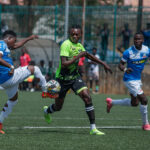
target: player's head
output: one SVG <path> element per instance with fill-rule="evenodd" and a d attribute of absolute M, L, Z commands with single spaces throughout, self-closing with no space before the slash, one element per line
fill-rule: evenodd
<path fill-rule="evenodd" d="M 70 38 L 71 42 L 76 43 L 78 43 L 78 42 L 80 38 L 82 33 L 81 26 L 79 25 L 72 25 L 69 29 L 69 40 Z"/>
<path fill-rule="evenodd" d="M 2 35 L 3 40 L 6 42 L 9 48 L 13 47 L 16 41 L 16 38 L 17 36 L 15 32 L 11 30 L 6 30 L 8 31 L 5 31 Z"/>
<path fill-rule="evenodd" d="M 142 32 L 137 32 L 136 34 L 135 32 L 134 39 L 134 44 L 136 48 L 140 50 L 142 46 L 142 44 L 144 41 L 144 37 Z"/>
<path fill-rule="evenodd" d="M 95 55 L 97 52 L 97 48 L 93 47 L 92 49 L 92 53 Z"/>

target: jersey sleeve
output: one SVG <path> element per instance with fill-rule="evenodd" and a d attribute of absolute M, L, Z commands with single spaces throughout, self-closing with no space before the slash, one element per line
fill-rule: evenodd
<path fill-rule="evenodd" d="M 148 52 L 149 52 L 148 56 L 150 59 L 150 49 L 149 47 Z"/>
<path fill-rule="evenodd" d="M 127 51 L 125 51 L 124 50 L 123 55 L 121 59 L 122 61 L 127 62 L 129 58 L 129 52 Z"/>
<path fill-rule="evenodd" d="M 5 49 L 6 49 L 6 44 L 4 42 L 0 42 L 0 53 L 3 54 Z"/>
<path fill-rule="evenodd" d="M 60 48 L 60 56 L 64 56 L 69 57 L 69 50 L 70 50 L 69 46 L 67 42 L 63 42 Z"/>
<path fill-rule="evenodd" d="M 85 51 L 85 49 L 81 43 L 80 46 L 80 47 L 82 51 Z"/>

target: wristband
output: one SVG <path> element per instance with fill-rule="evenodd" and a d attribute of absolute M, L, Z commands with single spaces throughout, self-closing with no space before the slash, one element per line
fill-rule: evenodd
<path fill-rule="evenodd" d="M 127 70 L 126 66 L 123 71 L 124 72 L 128 71 Z"/>
<path fill-rule="evenodd" d="M 12 64 L 10 68 L 13 69 L 14 69 L 14 66 Z"/>

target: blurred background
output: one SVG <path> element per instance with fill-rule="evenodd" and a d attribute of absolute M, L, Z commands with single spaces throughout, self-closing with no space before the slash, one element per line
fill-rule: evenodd
<path fill-rule="evenodd" d="M 109 82 L 115 87 L 117 83 L 117 89 L 120 88 L 119 93 L 125 93 L 123 86 L 121 91 L 121 88 L 119 87 L 122 83 L 122 74 L 118 72 L 117 65 L 122 55 L 123 51 L 133 44 L 133 35 L 138 31 L 143 31 L 145 40 L 144 44 L 148 46 L 150 45 L 150 0 L 80 0 L 9 0 L 0 0 L 0 35 L 8 29 L 13 30 L 17 33 L 18 38 L 24 38 L 32 34 L 37 34 L 40 38 L 25 45 L 26 52 L 30 57 L 32 62 L 40 66 L 48 80 L 54 78 L 56 70 L 58 66 L 59 62 L 59 48 L 61 44 L 64 40 L 68 38 L 68 27 L 74 24 L 78 24 L 82 26 L 82 30 L 83 32 L 81 42 L 85 47 L 88 52 L 92 53 L 92 48 L 95 47 L 97 48 L 97 53 L 103 61 L 105 61 L 110 64 L 115 72 L 112 78 L 107 76 Z M 100 69 L 100 84 L 104 87 L 99 90 L 105 93 L 110 92 L 108 93 L 114 92 L 115 88 L 113 89 L 109 87 L 104 76 L 103 69 Z M 20 66 L 20 58 L 22 54 L 22 48 L 12 53 L 12 56 L 16 67 Z M 144 77 L 147 76 L 145 81 L 149 81 L 149 69 L 145 70 Z M 86 72 L 88 69 L 88 62 L 89 61 L 85 60 L 85 66 Z"/>

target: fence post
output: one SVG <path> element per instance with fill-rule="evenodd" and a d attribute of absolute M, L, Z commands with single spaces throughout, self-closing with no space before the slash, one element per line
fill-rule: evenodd
<path fill-rule="evenodd" d="M 113 63 L 115 59 L 115 55 L 116 43 L 116 27 L 117 13 L 117 5 L 115 3 L 114 8 L 114 23 L 113 36 Z"/>
<path fill-rule="evenodd" d="M 56 43 L 57 37 L 57 23 L 58 19 L 57 21 L 58 10 L 58 6 L 56 4 L 55 9 L 55 22 L 54 29 L 55 27 L 54 32 L 55 32 L 54 35 L 54 39 Z"/>

